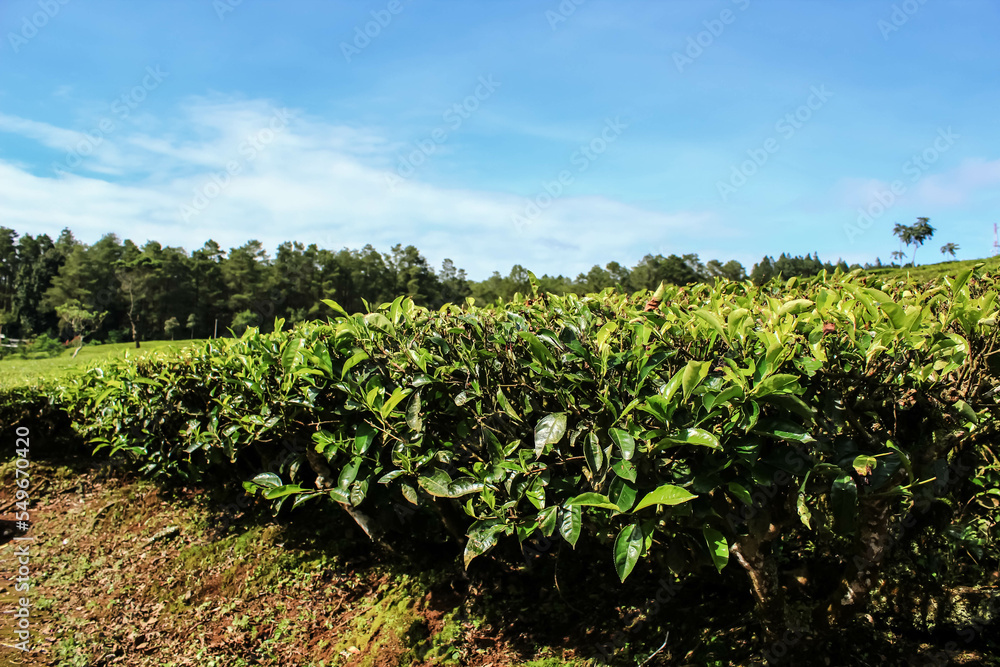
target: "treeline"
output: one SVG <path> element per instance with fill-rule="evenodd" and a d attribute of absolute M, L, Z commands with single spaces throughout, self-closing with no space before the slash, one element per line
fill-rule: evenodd
<path fill-rule="evenodd" d="M 0 332 L 11 338 L 30 338 L 44 333 L 65 340 L 80 334 L 89 339 L 116 342 L 182 337 L 200 338 L 241 332 L 251 325 L 267 331 L 277 317 L 293 323 L 332 315 L 321 299 L 332 298 L 352 312 L 405 295 L 430 308 L 472 297 L 480 305 L 530 290 L 528 269 L 516 264 L 506 277 L 497 272 L 484 281 L 473 281 L 448 258 L 436 271 L 414 246 L 395 245 L 388 254 L 371 247 L 334 251 L 296 242 L 282 243 L 273 258 L 256 239 L 227 251 L 211 240 L 192 252 L 150 241 L 141 246 L 110 233 L 91 245 L 79 242 L 68 228 L 55 240 L 44 234 L 34 236 L 0 226 Z M 655 288 L 662 281 L 680 285 L 725 278 L 739 281 L 748 277 L 743 266 L 737 261 L 702 263 L 696 254 L 662 256 L 648 255 L 630 269 L 614 261 L 573 277 L 543 275 L 538 279 L 542 290 L 557 294 L 598 292 L 611 286 L 626 292 Z M 766 257 L 752 269 L 749 277 L 759 284 L 780 273 L 784 277 L 811 275 L 838 267 L 813 257 L 790 257 L 783 254 L 776 260 Z"/>

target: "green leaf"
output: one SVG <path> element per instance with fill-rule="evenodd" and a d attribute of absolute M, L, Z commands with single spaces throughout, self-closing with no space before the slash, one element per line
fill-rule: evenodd
<path fill-rule="evenodd" d="M 416 489 L 412 485 L 407 482 L 402 482 L 400 486 L 402 494 L 407 501 L 414 505 L 419 505 L 419 495 Z"/>
<path fill-rule="evenodd" d="M 333 500 L 339 503 L 346 504 L 350 504 L 350 497 L 348 491 L 338 487 L 329 489 L 328 493 Z"/>
<path fill-rule="evenodd" d="M 315 432 L 311 435 L 311 439 L 315 443 L 314 450 L 318 453 L 324 453 L 328 447 L 329 447 L 338 441 L 335 435 L 324 429 Z"/>
<path fill-rule="evenodd" d="M 419 485 L 432 495 L 438 497 L 450 497 L 449 487 L 452 481 L 448 473 L 440 469 L 434 469 L 429 472 L 421 475 L 418 478 Z"/>
<path fill-rule="evenodd" d="M 814 306 L 814 302 L 807 299 L 795 299 L 785 303 L 777 310 L 776 317 L 779 319 L 785 315 L 788 314 L 796 315 L 810 309 Z"/>
<path fill-rule="evenodd" d="M 279 476 L 273 473 L 262 473 L 257 475 L 252 479 L 252 483 L 265 488 L 281 487 L 282 482 Z"/>
<path fill-rule="evenodd" d="M 387 418 L 395 407 L 397 405 L 411 393 L 412 389 L 403 389 L 396 387 L 389 399 L 383 404 L 380 411 L 383 418 Z"/>
<path fill-rule="evenodd" d="M 960 272 L 956 277 L 951 287 L 953 296 L 959 293 L 968 281 L 972 274 L 975 267 L 971 267 Z"/>
<path fill-rule="evenodd" d="M 398 470 L 392 470 L 381 476 L 376 483 L 385 485 L 405 474 L 404 470 L 396 469 Z"/>
<path fill-rule="evenodd" d="M 748 506 L 752 506 L 754 502 L 750 493 L 745 487 L 738 483 L 734 482 L 730 482 L 727 487 L 733 494 Z"/>
<path fill-rule="evenodd" d="M 803 428 L 795 424 L 786 421 L 778 420 L 768 420 L 759 422 L 752 432 L 764 435 L 768 435 L 786 441 L 796 442 L 807 444 L 815 442 L 815 438 L 807 431 Z"/>
<path fill-rule="evenodd" d="M 729 342 L 726 333 L 726 332 L 718 316 L 714 313 L 705 309 L 700 309 L 694 312 L 694 315 L 709 324 L 719 335 L 722 340 Z"/>
<path fill-rule="evenodd" d="M 681 487 L 669 484 L 664 484 L 646 495 L 632 511 L 637 512 L 652 505 L 666 505 L 671 506 L 681 504 L 689 501 L 697 497 Z"/>
<path fill-rule="evenodd" d="M 560 533 L 564 539 L 574 547 L 574 549 L 581 532 L 582 520 L 582 508 L 578 505 L 560 509 L 561 519 L 559 527 Z"/>
<path fill-rule="evenodd" d="M 351 358 L 344 362 L 344 366 L 340 371 L 340 379 L 343 380 L 345 375 L 353 368 L 363 361 L 368 358 L 368 353 L 363 350 L 354 353 L 354 354 Z"/>
<path fill-rule="evenodd" d="M 350 317 L 346 310 L 345 310 L 336 302 L 331 300 L 323 299 L 322 302 L 333 310 L 338 313 L 344 317 Z"/>
<path fill-rule="evenodd" d="M 708 447 L 718 449 L 722 448 L 717 438 L 711 433 L 702 429 L 696 428 L 688 428 L 669 436 L 665 439 L 670 442 L 678 444 L 687 444 Z"/>
<path fill-rule="evenodd" d="M 563 507 L 567 508 L 585 506 L 597 507 L 606 509 L 619 510 L 618 506 L 611 502 L 607 496 L 593 492 L 587 492 L 569 499 L 563 503 Z"/>
<path fill-rule="evenodd" d="M 584 455 L 589 468 L 594 477 L 600 477 L 603 468 L 604 454 L 597 436 L 592 432 L 588 432 L 584 439 Z"/>
<path fill-rule="evenodd" d="M 496 519 L 475 522 L 470 528 L 464 554 L 464 563 L 466 570 L 474 558 L 487 553 L 495 547 L 498 541 L 497 534 L 504 531 L 504 526 Z"/>
<path fill-rule="evenodd" d="M 501 388 L 498 388 L 496 395 L 497 400 L 503 410 L 507 414 L 513 419 L 518 422 L 523 421 L 519 415 L 514 410 Z"/>
<path fill-rule="evenodd" d="M 596 342 L 599 349 L 605 347 L 607 341 L 611 334 L 619 328 L 615 321 L 607 321 L 598 332 L 596 338 Z"/>
<path fill-rule="evenodd" d="M 642 551 L 643 543 L 643 534 L 639 525 L 633 523 L 623 528 L 615 540 L 614 556 L 616 571 L 623 583 L 635 566 Z"/>
<path fill-rule="evenodd" d="M 557 522 L 558 506 L 553 506 L 541 510 L 536 517 L 536 522 L 545 538 L 551 536 L 554 532 L 557 526 Z"/>
<path fill-rule="evenodd" d="M 729 556 L 729 546 L 727 541 L 722 533 L 705 525 L 703 529 L 703 534 L 709 549 L 711 557 L 718 571 L 721 572 L 728 562 Z"/>
<path fill-rule="evenodd" d="M 338 481 L 338 486 L 343 489 L 347 489 L 355 480 L 363 462 L 363 458 L 359 456 L 353 456 L 341 471 Z"/>
<path fill-rule="evenodd" d="M 647 398 L 645 404 L 641 405 L 639 409 L 652 415 L 665 425 L 668 425 L 671 412 L 671 407 L 667 399 L 658 395 L 652 395 Z"/>
<path fill-rule="evenodd" d="M 912 485 L 914 482 L 914 476 L 912 468 L 912 464 L 908 455 L 905 453 L 896 445 L 891 441 L 887 441 L 886 447 L 895 452 L 900 459 L 902 464 L 908 475 L 908 483 Z"/>
<path fill-rule="evenodd" d="M 613 504 L 619 507 L 622 512 L 628 512 L 634 505 L 637 494 L 637 490 L 634 484 L 621 478 L 616 478 L 612 481 L 609 493 L 609 497 Z"/>
<path fill-rule="evenodd" d="M 619 459 L 611 465 L 611 469 L 618 477 L 635 483 L 637 476 L 637 470 L 635 464 L 629 461 Z"/>
<path fill-rule="evenodd" d="M 797 500 L 797 512 L 803 525 L 807 528 L 811 530 L 811 513 L 806 502 L 806 498 L 804 494 L 799 494 Z"/>
<path fill-rule="evenodd" d="M 612 428 L 608 431 L 611 438 L 618 446 L 622 454 L 623 459 L 627 461 L 631 459 L 634 453 L 635 447 L 635 443 L 633 438 L 628 431 L 616 428 Z"/>
<path fill-rule="evenodd" d="M 546 446 L 557 443 L 562 438 L 566 431 L 567 425 L 567 418 L 565 413 L 555 413 L 544 416 L 538 423 L 535 428 L 535 454 L 536 458 L 542 455 Z"/>
<path fill-rule="evenodd" d="M 553 366 L 557 365 L 556 359 L 540 340 L 530 332 L 523 331 L 519 331 L 518 335 L 528 343 L 529 349 L 532 355 L 538 362 L 544 366 Z"/>
<path fill-rule="evenodd" d="M 422 431 L 423 424 L 421 414 L 421 392 L 416 390 L 413 394 L 408 406 L 406 414 L 406 421 L 408 425 L 413 431 L 418 433 Z"/>
<path fill-rule="evenodd" d="M 285 344 L 281 358 L 282 368 L 287 372 L 292 368 L 295 359 L 298 352 L 305 341 L 301 338 L 290 340 Z"/>
<path fill-rule="evenodd" d="M 682 387 L 685 400 L 688 399 L 693 391 L 707 376 L 711 366 L 711 362 L 707 361 L 697 361 L 691 360 L 683 370 L 682 381 Z"/>
<path fill-rule="evenodd" d="M 484 487 L 484 484 L 469 476 L 463 476 L 452 481 L 447 488 L 448 497 L 453 498 L 457 498 L 482 491 Z"/>
<path fill-rule="evenodd" d="M 859 455 L 853 461 L 852 466 L 859 476 L 866 476 L 872 473 L 877 464 L 877 460 L 875 457 L 868 455 Z"/>
<path fill-rule="evenodd" d="M 263 497 L 266 499 L 271 500 L 280 498 L 305 491 L 299 484 L 291 484 L 276 487 L 268 488 L 263 492 Z"/>
<path fill-rule="evenodd" d="M 787 374 L 776 374 L 768 377 L 755 385 L 751 393 L 758 397 L 762 397 L 774 394 L 790 393 L 799 388 L 798 381 L 798 376 Z"/>
<path fill-rule="evenodd" d="M 356 507 L 362 503 L 367 494 L 368 484 L 368 480 L 364 480 L 353 483 L 351 487 L 349 496 L 350 496 L 351 505 Z"/>
<path fill-rule="evenodd" d="M 353 452 L 357 455 L 362 455 L 367 452 L 375 438 L 377 432 L 374 427 L 368 424 L 364 424 L 358 427 L 354 442 Z"/>
<path fill-rule="evenodd" d="M 969 422 L 974 424 L 978 424 L 979 418 L 976 412 L 968 403 L 961 399 L 959 399 L 953 404 L 959 414 Z"/>

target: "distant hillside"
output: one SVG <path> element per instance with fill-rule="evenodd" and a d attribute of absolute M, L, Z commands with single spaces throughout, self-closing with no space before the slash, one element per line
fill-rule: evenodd
<path fill-rule="evenodd" d="M 1000 269 L 1000 255 L 986 258 L 960 261 L 953 261 L 920 265 L 914 268 L 908 267 L 888 267 L 867 270 L 867 273 L 882 276 L 896 274 L 902 277 L 908 276 L 916 279 L 929 281 L 941 279 L 945 276 L 954 276 L 958 273 L 979 264 L 985 264 L 988 270 L 993 271 Z"/>

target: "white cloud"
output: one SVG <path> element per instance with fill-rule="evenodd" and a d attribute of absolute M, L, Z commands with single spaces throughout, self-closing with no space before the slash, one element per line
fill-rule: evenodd
<path fill-rule="evenodd" d="M 984 189 L 995 190 L 1000 184 L 1000 160 L 988 161 L 981 158 L 964 160 L 961 165 L 952 171 L 928 176 L 918 183 L 915 193 L 921 203 L 937 206 L 949 206 L 963 204 Z"/>
<path fill-rule="evenodd" d="M 86 139 L 86 134 L 56 127 L 49 124 L 21 118 L 0 113 L 0 132 L 6 132 L 20 135 L 35 140 L 47 147 L 60 150 L 64 150 L 77 143 Z"/>
<path fill-rule="evenodd" d="M 156 131 L 130 132 L 127 125 L 110 134 L 71 175 L 36 175 L 11 162 L 0 160 L 0 222 L 23 232 L 56 234 L 65 226 L 89 243 L 109 231 L 140 243 L 152 239 L 193 250 L 211 237 L 227 248 L 256 237 L 272 249 L 285 240 L 298 240 L 334 249 L 372 244 L 385 252 L 394 243 L 413 244 L 436 266 L 447 256 L 477 279 L 519 263 L 539 273 L 575 273 L 608 261 L 635 262 L 645 253 L 690 251 L 702 237 L 721 231 L 712 213 L 689 211 L 666 214 L 642 209 L 598 196 L 563 197 L 554 201 L 533 223 L 518 231 L 512 216 L 523 211 L 527 200 L 505 193 L 433 186 L 412 178 L 390 190 L 386 179 L 399 146 L 366 129 L 331 124 L 291 113 L 285 122 L 279 110 L 267 102 L 197 99 L 184 106 L 176 118 L 158 122 Z M 22 134 L 60 152 L 80 138 L 80 133 L 0 114 L 0 130 Z M 228 164 L 237 164 L 241 172 L 230 178 L 224 173 Z"/>
<path fill-rule="evenodd" d="M 911 178 L 897 180 L 904 185 L 904 191 L 898 202 L 913 205 L 940 207 L 955 207 L 963 205 L 982 191 L 994 191 L 1000 183 L 1000 160 L 989 161 L 982 158 L 971 158 L 963 161 L 959 166 L 947 171 L 923 174 L 915 181 Z M 843 205 L 854 208 L 868 206 L 881 198 L 885 200 L 892 186 L 891 182 L 878 179 L 845 178 L 840 181 L 835 189 L 835 198 Z"/>

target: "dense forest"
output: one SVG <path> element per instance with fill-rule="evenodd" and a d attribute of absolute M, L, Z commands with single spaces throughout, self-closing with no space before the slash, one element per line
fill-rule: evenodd
<path fill-rule="evenodd" d="M 432 307 L 473 297 L 480 305 L 528 291 L 529 271 L 516 264 L 506 277 L 497 272 L 483 281 L 473 281 L 449 259 L 436 271 L 414 246 L 395 245 L 388 254 L 371 247 L 334 251 L 296 242 L 282 243 L 273 258 L 256 239 L 227 251 L 211 240 L 192 252 L 150 241 L 141 246 L 110 233 L 91 245 L 82 243 L 66 228 L 55 241 L 45 234 L 34 236 L 0 226 L 0 332 L 10 338 L 29 338 L 43 334 L 66 340 L 80 333 L 89 340 L 117 342 L 239 334 L 250 325 L 267 331 L 277 317 L 292 323 L 331 315 L 320 299 L 333 298 L 351 312 L 404 295 L 412 297 L 418 304 Z M 779 274 L 786 277 L 813 275 L 824 269 L 849 268 L 845 263 L 822 263 L 817 256 L 764 258 L 747 274 L 740 262 L 700 261 L 698 254 L 664 255 L 647 255 L 631 269 L 613 261 L 572 278 L 546 275 L 539 278 L 541 290 L 557 294 L 598 292 L 612 286 L 628 292 L 655 288 L 663 280 L 675 285 L 725 278 L 740 280 L 748 277 L 760 284 Z"/>

